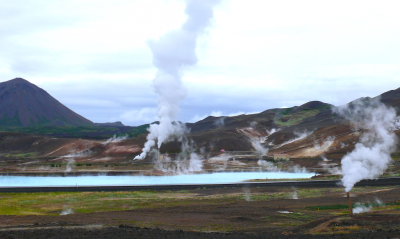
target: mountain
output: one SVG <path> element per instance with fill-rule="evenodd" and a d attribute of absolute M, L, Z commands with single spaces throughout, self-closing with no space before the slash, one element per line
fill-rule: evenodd
<path fill-rule="evenodd" d="M 242 115 L 230 117 L 225 116 L 217 117 L 210 116 L 195 123 L 185 124 L 189 132 L 183 140 L 185 147 L 197 152 L 203 157 L 208 158 L 220 154 L 223 148 L 226 152 L 225 156 L 231 159 L 244 159 L 256 162 L 260 159 L 260 154 L 268 154 L 263 159 L 271 159 L 274 154 L 287 154 L 303 166 L 314 168 L 323 167 L 321 158 L 330 160 L 329 164 L 340 164 L 341 158 L 353 150 L 366 130 L 357 128 L 331 109 L 335 106 L 319 101 L 311 101 L 302 105 L 289 108 L 270 109 L 256 114 Z M 122 126 L 122 122 L 115 122 L 100 124 L 96 124 L 86 121 L 93 125 L 98 126 L 101 130 L 92 132 L 85 129 L 75 130 L 72 137 L 62 128 L 55 130 L 51 129 L 51 134 L 46 134 L 27 131 L 14 132 L 20 130 L 33 130 L 37 128 L 58 128 L 56 127 L 23 127 L 10 128 L 11 132 L 0 132 L 0 154 L 18 153 L 22 154 L 33 153 L 38 156 L 49 156 L 58 157 L 69 154 L 83 155 L 79 160 L 98 160 L 110 159 L 120 162 L 124 160 L 131 160 L 140 153 L 146 141 L 148 125 L 133 127 Z M 39 116 L 51 123 L 58 122 L 71 125 L 79 121 L 75 119 L 69 123 L 59 119 L 70 119 L 71 114 L 80 119 L 84 118 L 74 113 L 54 99 L 44 91 L 21 78 L 0 84 L 0 111 L 2 115 L 1 121 L 5 122 L 4 117 L 10 122 L 18 122 L 22 125 L 21 115 L 29 118 L 28 123 L 33 121 L 28 115 Z M 400 115 L 400 88 L 383 93 L 375 98 L 366 97 L 360 98 L 348 103 L 349 107 L 353 103 L 359 101 L 369 102 L 374 99 L 378 99 L 385 104 L 395 108 Z M 159 152 L 171 154 L 181 152 L 182 141 L 172 140 L 162 144 Z M 93 140 L 94 136 L 104 137 L 105 134 L 111 134 L 129 135 L 128 140 L 124 137 L 113 137 L 104 142 L 100 142 L 97 137 Z M 49 111 L 53 113 L 61 109 L 67 111 L 70 115 L 45 115 Z M 400 143 L 393 156 L 400 159 Z M 105 132 L 100 126 L 113 126 Z M 400 139 L 400 129 L 398 128 L 394 132 Z M 85 136 L 86 140 L 72 138 Z M 151 162 L 152 156 L 145 159 Z M 5 109 L 15 110 L 7 113 Z M 253 159 L 249 152 L 243 151 L 252 151 Z M 28 98 L 25 102 L 20 98 Z M 10 107 L 14 105 L 25 107 Z M 41 109 L 48 106 L 46 110 Z M 41 123 L 45 120 L 36 123 Z"/>
<path fill-rule="evenodd" d="M 14 79 L 0 83 L 0 126 L 77 126 L 94 125 L 94 123 L 71 110 L 58 101 L 45 91 L 33 84 L 21 78 L 16 78 Z"/>
<path fill-rule="evenodd" d="M 360 130 L 354 129 L 350 122 L 346 120 L 332 111 L 333 105 L 317 101 L 311 101 L 300 106 L 296 106 L 289 108 L 270 109 L 257 114 L 243 115 L 228 117 L 223 116 L 219 117 L 210 116 L 195 123 L 185 124 L 190 131 L 189 137 L 196 143 L 196 147 L 204 151 L 217 153 L 222 149 L 230 151 L 257 151 L 263 148 L 269 150 L 269 154 L 280 153 L 287 153 L 296 158 L 307 157 L 317 157 L 323 155 L 333 158 L 340 157 L 354 149 L 355 144 L 358 142 L 361 134 Z M 368 97 L 364 97 L 351 102 L 347 105 L 350 105 L 356 101 L 369 101 L 374 99 L 379 100 L 386 105 L 395 108 L 400 115 L 400 88 L 397 89 L 389 91 L 373 98 Z M 178 147 L 171 142 L 161 147 L 161 151 L 170 151 L 171 149 L 178 150 Z M 400 136 L 400 128 L 394 132 Z"/>
<path fill-rule="evenodd" d="M 333 114 L 331 109 L 333 105 L 318 101 L 311 101 L 300 106 L 296 106 L 289 108 L 280 108 L 267 110 L 260 113 L 227 117 L 223 116 L 219 117 L 210 116 L 195 123 L 191 123 L 185 124 L 190 131 L 189 137 L 194 140 L 198 148 L 203 148 L 207 151 L 218 151 L 221 149 L 239 151 L 244 151 L 255 150 L 254 146 L 254 142 L 259 141 L 266 147 L 272 149 L 271 144 L 278 145 L 289 141 L 296 138 L 298 134 L 305 132 L 311 132 L 321 128 L 328 128 L 337 124 L 337 116 Z M 173 147 L 171 143 L 166 143 L 165 148 Z"/>
<path fill-rule="evenodd" d="M 118 121 L 114 122 L 110 122 L 102 123 L 95 123 L 96 126 L 109 127 L 125 127 L 125 126 L 122 122 Z"/>
<path fill-rule="evenodd" d="M 400 112 L 400 88 L 398 88 L 395 90 L 388 91 L 374 98 L 380 98 L 380 101 L 385 104 L 393 107 L 398 110 L 397 111 L 399 114 Z"/>

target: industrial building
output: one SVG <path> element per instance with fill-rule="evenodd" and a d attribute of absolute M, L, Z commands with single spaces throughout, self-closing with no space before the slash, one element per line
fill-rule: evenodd
<path fill-rule="evenodd" d="M 290 160 L 290 156 L 287 154 L 274 154 L 274 161 L 282 160 L 286 160 L 286 161 Z"/>

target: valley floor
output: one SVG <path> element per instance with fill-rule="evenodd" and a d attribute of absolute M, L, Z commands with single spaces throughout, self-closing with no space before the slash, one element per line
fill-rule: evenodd
<path fill-rule="evenodd" d="M 150 238 L 168 237 L 173 238 L 383 238 L 394 238 L 400 236 L 400 186 L 390 186 L 388 187 L 356 187 L 351 192 L 353 207 L 364 207 L 365 213 L 350 215 L 343 188 L 286 188 L 282 187 L 264 188 L 202 188 L 180 191 L 148 191 L 49 193 L 0 193 L 0 237 L 5 238 Z"/>

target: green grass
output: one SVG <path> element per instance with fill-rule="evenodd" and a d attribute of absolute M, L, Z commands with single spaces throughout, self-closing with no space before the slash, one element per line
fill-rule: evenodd
<path fill-rule="evenodd" d="M 36 158 L 38 153 L 36 152 L 32 152 L 30 153 L 14 154 L 10 153 L 2 154 L 0 154 L 1 157 L 5 157 L 18 158 Z"/>
<path fill-rule="evenodd" d="M 333 205 L 315 206 L 311 206 L 305 207 L 306 209 L 317 210 L 334 210 L 347 209 L 349 208 L 348 204 L 343 204 L 341 205 Z M 400 203 L 387 203 L 383 204 L 373 203 L 365 203 L 367 204 L 362 204 L 362 206 L 371 207 L 390 206 L 395 206 L 400 205 Z M 355 204 L 352 204 L 352 208 L 356 208 Z"/>
<path fill-rule="evenodd" d="M 51 212 L 62 210 L 66 206 L 70 207 L 75 211 L 81 213 L 86 213 L 98 211 L 113 211 L 126 210 L 151 206 L 156 206 L 151 203 L 162 200 L 164 199 L 160 199 L 157 193 L 150 191 L 140 191 L 136 192 L 65 192 L 43 193 L 0 193 L 0 215 L 39 215 L 52 214 Z"/>
<path fill-rule="evenodd" d="M 288 218 L 301 220 L 313 218 L 312 217 L 311 215 L 307 215 L 302 213 L 291 213 L 289 214 L 281 214 L 281 216 Z"/>
<path fill-rule="evenodd" d="M 64 192 L 42 193 L 0 193 L 0 215 L 56 215 L 67 206 L 78 213 L 102 212 L 113 211 L 129 210 L 141 208 L 175 207 L 200 203 L 206 205 L 220 205 L 224 203 L 236 202 L 244 200 L 244 194 L 218 194 L 211 197 L 199 196 L 193 197 L 193 190 L 169 191 L 155 191 L 149 190 L 145 191 L 100 192 Z M 294 190 L 286 188 L 278 192 L 251 193 L 251 201 L 264 201 L 286 199 L 292 198 Z M 324 196 L 328 194 L 335 193 L 343 191 L 343 189 L 296 189 L 299 198 L 308 198 Z M 348 204 L 342 204 L 340 205 L 331 205 L 311 206 L 305 207 L 305 210 L 348 210 Z M 299 220 L 305 220 L 310 217 L 306 213 L 299 212 L 291 214 L 284 214 L 283 217 Z M 383 206 L 393 207 L 393 209 L 399 208 L 400 203 L 387 203 Z M 363 187 L 362 189 L 354 188 L 353 192 L 364 190 L 370 191 L 375 187 Z M 367 206 L 378 207 L 382 205 L 374 204 L 367 204 Z"/>
<path fill-rule="evenodd" d="M 400 161 L 400 155 L 392 155 L 392 159 L 395 161 Z"/>
<path fill-rule="evenodd" d="M 10 118 L 6 115 L 3 116 L 0 120 L 0 125 L 16 127 L 14 126 L 22 126 L 22 124 L 19 118 L 18 111 L 16 111 L 15 116 Z"/>
<path fill-rule="evenodd" d="M 309 206 L 305 207 L 306 209 L 317 210 L 334 210 L 347 209 L 349 208 L 348 204 L 344 204 L 342 205 L 332 205 L 316 206 Z"/>
<path fill-rule="evenodd" d="M 113 137 L 114 135 L 121 136 L 127 135 L 132 138 L 140 135 L 147 132 L 148 124 L 136 127 L 126 128 L 109 127 L 91 126 L 51 126 L 53 127 L 45 126 L 19 127 L 14 127 L 0 126 L 0 132 L 13 132 L 33 134 L 54 136 L 57 137 L 87 138 L 89 137 L 92 138 L 105 139 Z M 1 125 L 5 124 L 0 124 Z"/>
<path fill-rule="evenodd" d="M 288 108 L 284 110 L 281 114 L 283 115 L 287 115 L 295 108 L 293 107 L 289 108 Z"/>
<path fill-rule="evenodd" d="M 280 126 L 288 126 L 295 125 L 301 123 L 304 119 L 317 115 L 317 114 L 322 111 L 320 109 L 317 109 L 313 110 L 307 110 L 298 112 L 285 117 L 289 117 L 289 119 L 285 122 L 281 121 L 280 118 L 273 122 Z"/>

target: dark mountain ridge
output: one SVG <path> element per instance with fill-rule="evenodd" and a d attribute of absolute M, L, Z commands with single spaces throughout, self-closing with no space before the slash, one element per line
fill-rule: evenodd
<path fill-rule="evenodd" d="M 190 130 L 190 136 L 196 143 L 199 148 L 203 147 L 207 150 L 218 152 L 220 149 L 249 150 L 257 150 L 253 143 L 257 141 L 271 152 L 285 152 L 290 149 L 292 154 L 297 157 L 327 153 L 334 154 L 342 150 L 341 154 L 349 151 L 356 140 L 357 134 L 353 134 L 354 131 L 350 124 L 344 118 L 339 116 L 332 111 L 333 105 L 318 101 L 311 101 L 302 105 L 289 108 L 282 108 L 270 109 L 256 114 L 232 116 L 208 117 L 195 123 L 190 123 L 186 125 Z M 369 101 L 374 99 L 378 99 L 385 104 L 396 109 L 400 115 L 400 88 L 383 93 L 373 98 L 365 97 L 357 100 Z M 320 146 L 327 142 L 333 141 L 332 139 L 336 139 L 331 146 Z M 297 152 L 292 151 L 293 148 L 299 148 Z M 349 148 L 344 148 L 346 144 Z M 316 142 L 321 144 L 319 147 Z M 166 144 L 165 148 L 169 148 Z M 353 101 L 347 104 L 352 104 Z"/>
<path fill-rule="evenodd" d="M 311 101 L 300 106 L 296 106 L 289 108 L 277 108 L 264 111 L 260 113 L 246 115 L 230 116 L 232 117 L 224 116 L 216 117 L 212 116 L 206 117 L 206 118 L 195 123 L 190 123 L 186 124 L 192 133 L 201 131 L 221 128 L 230 129 L 244 127 L 254 127 L 275 128 L 295 126 L 300 128 L 304 127 L 308 129 L 307 125 L 311 123 L 314 128 L 316 122 L 325 125 L 329 125 L 333 123 L 331 108 L 335 106 L 318 101 Z"/>
<path fill-rule="evenodd" d="M 0 83 L 0 126 L 65 126 L 81 126 L 94 125 L 94 123 L 71 110 L 62 104 L 45 91 L 33 84 L 21 78 L 17 78 Z"/>

